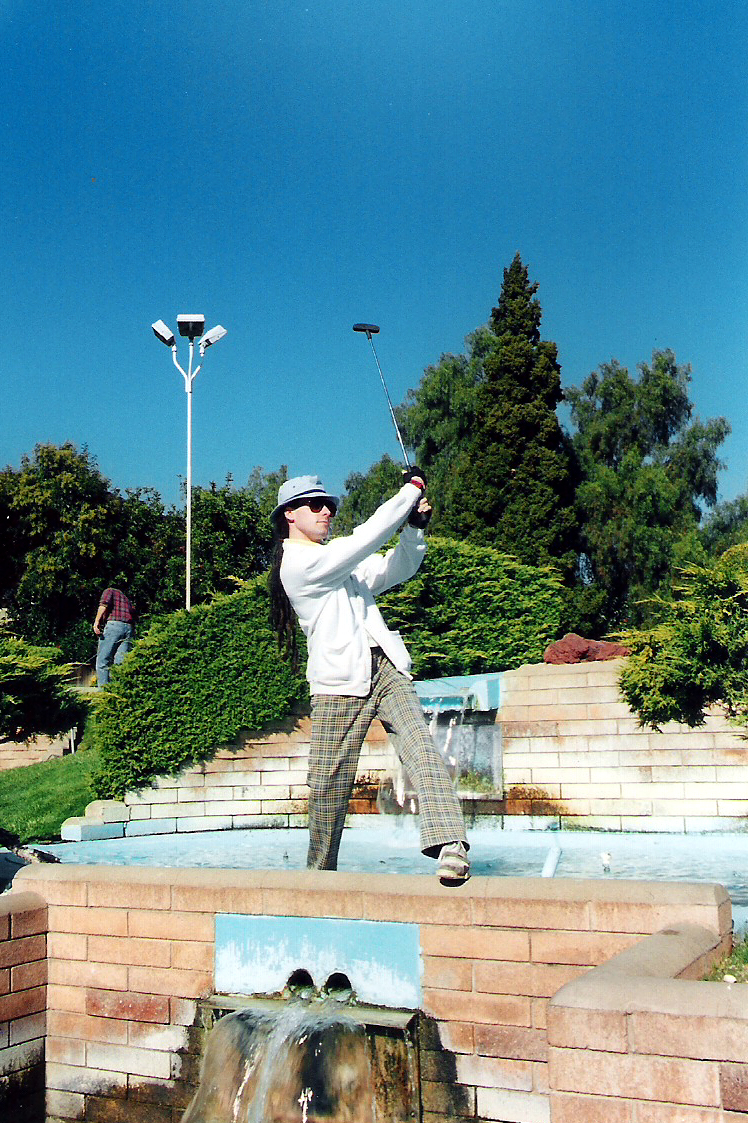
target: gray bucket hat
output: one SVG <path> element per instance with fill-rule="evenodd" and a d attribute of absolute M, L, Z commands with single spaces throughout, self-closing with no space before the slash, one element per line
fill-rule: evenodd
<path fill-rule="evenodd" d="M 339 498 L 329 493 L 324 487 L 318 476 L 314 475 L 306 475 L 290 479 L 281 485 L 278 492 L 278 502 L 271 515 L 272 520 L 288 506 L 302 499 L 313 498 L 328 499 L 335 504 L 336 509 L 339 505 Z"/>

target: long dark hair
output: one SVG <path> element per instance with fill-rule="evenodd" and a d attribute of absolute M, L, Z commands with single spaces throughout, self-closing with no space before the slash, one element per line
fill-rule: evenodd
<path fill-rule="evenodd" d="M 276 634 L 279 649 L 289 660 L 293 669 L 297 669 L 299 660 L 298 651 L 296 617 L 280 578 L 280 569 L 284 551 L 284 540 L 288 538 L 288 523 L 282 510 L 272 519 L 273 531 L 273 542 L 268 583 L 269 592 L 271 625 Z"/>

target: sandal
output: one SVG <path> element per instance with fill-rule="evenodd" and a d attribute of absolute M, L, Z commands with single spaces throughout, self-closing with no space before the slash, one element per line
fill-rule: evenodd
<path fill-rule="evenodd" d="M 465 844 L 459 840 L 443 845 L 439 855 L 437 872 L 441 883 L 446 886 L 452 886 L 463 884 L 470 876 L 470 865 Z"/>

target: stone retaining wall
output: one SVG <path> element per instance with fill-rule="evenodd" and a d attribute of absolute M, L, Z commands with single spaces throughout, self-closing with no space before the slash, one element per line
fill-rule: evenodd
<path fill-rule="evenodd" d="M 534 826 L 580 826 L 611 830 L 694 832 L 748 828 L 748 741 L 723 717 L 714 712 L 700 729 L 669 722 L 660 733 L 642 728 L 621 697 L 617 686 L 622 660 L 565 666 L 533 665 L 502 673 L 500 682 L 501 704 L 495 719 L 502 747 L 503 777 L 494 794 L 460 793 L 468 824 L 488 815 L 509 826 L 520 820 Z M 149 787 L 127 794 L 123 803 L 96 801 L 84 816 L 66 821 L 61 835 L 67 840 L 255 826 L 306 826 L 307 805 L 306 767 L 309 745 L 309 718 L 301 717 L 281 722 L 274 733 L 248 735 L 233 747 L 220 749 L 211 761 L 156 780 Z M 397 758 L 379 722 L 375 722 L 362 750 L 354 796 L 349 809 L 351 815 L 375 813 L 378 782 L 397 773 Z"/>
<path fill-rule="evenodd" d="M 60 757 L 71 750 L 71 734 L 55 738 L 39 736 L 36 740 L 27 743 L 5 742 L 0 744 L 0 772 L 7 770 L 30 765 L 54 758 Z"/>
<path fill-rule="evenodd" d="M 333 917 L 418 924 L 423 968 L 422 984 L 421 1081 L 424 1123 L 460 1118 L 540 1123 L 551 1121 L 551 1087 L 566 1097 L 582 1051 L 570 1049 L 566 1076 L 566 1040 L 554 1029 L 554 1067 L 549 1081 L 547 1024 L 550 998 L 563 987 L 661 928 L 687 923 L 711 930 L 698 955 L 700 964 L 730 945 L 730 902 L 722 888 L 712 885 L 476 877 L 458 890 L 446 890 L 430 877 L 309 872 L 82 867 L 44 864 L 22 869 L 8 899 L 38 895 L 49 907 L 48 957 L 47 1123 L 77 1120 L 177 1123 L 196 1085 L 202 1030 L 197 1026 L 199 1004 L 214 991 L 215 917 L 221 913 L 294 917 Z M 678 1061 L 666 1056 L 659 1068 L 670 1112 L 653 1116 L 660 1123 L 677 1123 L 690 1118 L 679 1105 L 693 1103 L 692 1097 L 679 1100 Z M 605 1050 L 604 1019 L 591 1020 L 588 1036 L 598 1052 Z M 690 1018 L 698 1007 L 684 994 L 681 1012 Z M 707 1111 L 697 1123 L 718 1118 Z M 710 984 L 718 996 L 726 992 L 719 984 Z"/>
<path fill-rule="evenodd" d="M 738 729 L 715 711 L 702 727 L 693 729 L 672 721 L 657 732 L 641 727 L 619 693 L 617 684 L 623 660 L 562 666 L 530 665 L 503 674 L 501 684 L 501 707 L 497 720 L 501 723 L 506 812 L 513 814 L 556 816 L 561 824 L 612 830 L 676 831 L 743 830 L 748 826 L 748 744 Z"/>

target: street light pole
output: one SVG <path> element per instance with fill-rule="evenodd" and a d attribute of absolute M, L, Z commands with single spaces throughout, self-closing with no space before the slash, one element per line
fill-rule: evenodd
<path fill-rule="evenodd" d="M 203 315 L 179 315 L 177 319 L 179 334 L 187 337 L 189 342 L 189 354 L 188 371 L 184 371 L 177 358 L 177 346 L 175 336 L 161 319 L 152 325 L 153 332 L 163 343 L 171 348 L 174 365 L 183 376 L 185 391 L 187 395 L 187 450 L 186 513 L 186 561 L 185 584 L 185 607 L 188 612 L 191 608 L 192 516 L 192 394 L 193 382 L 201 368 L 201 363 L 193 370 L 195 339 L 200 336 L 199 342 L 200 358 L 204 357 L 205 350 L 228 333 L 220 324 L 203 334 L 205 319 Z"/>

